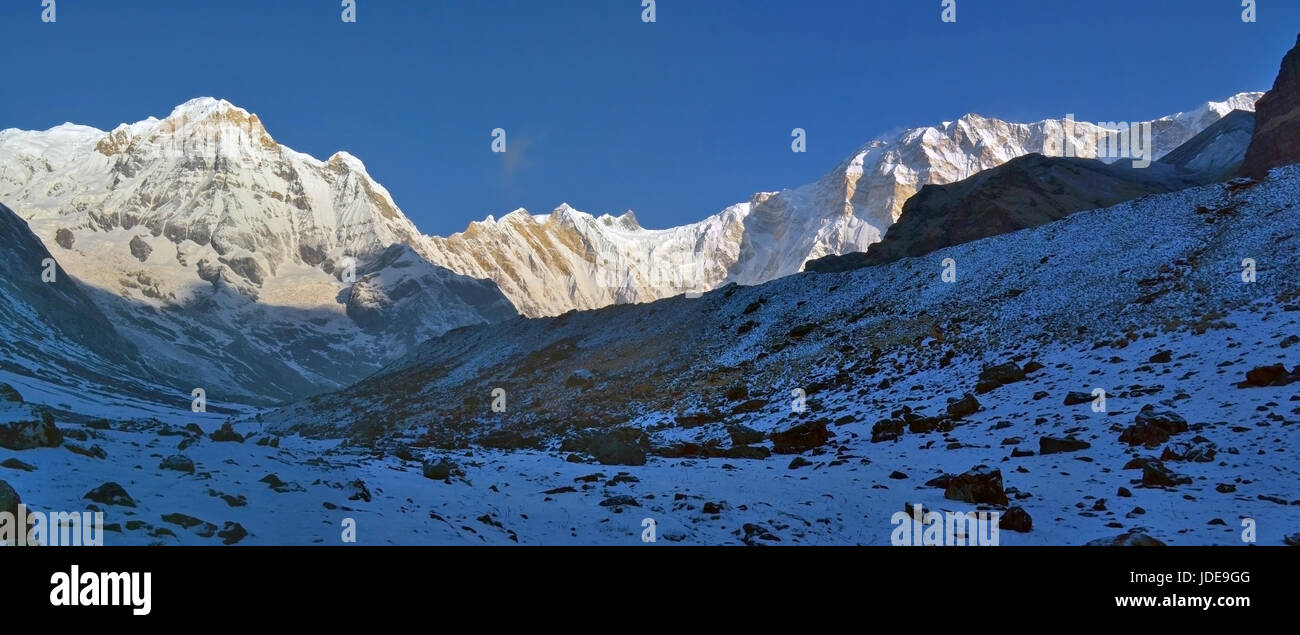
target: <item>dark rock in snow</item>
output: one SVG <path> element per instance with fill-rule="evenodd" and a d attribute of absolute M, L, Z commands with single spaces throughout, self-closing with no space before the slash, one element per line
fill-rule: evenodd
<path fill-rule="evenodd" d="M 226 521 L 222 530 L 217 532 L 217 536 L 222 539 L 223 545 L 232 545 L 241 541 L 249 535 L 243 526 L 236 522 L 232 522 Z"/>
<path fill-rule="evenodd" d="M 760 460 L 771 456 L 771 451 L 765 447 L 761 446 L 735 446 L 724 451 L 724 458 Z"/>
<path fill-rule="evenodd" d="M 108 455 L 104 449 L 98 445 L 94 445 L 88 448 L 72 443 L 66 443 L 65 448 L 75 454 L 97 459 L 106 459 Z"/>
<path fill-rule="evenodd" d="M 952 417 L 961 418 L 973 414 L 979 410 L 981 405 L 974 395 L 967 393 L 962 398 L 947 405 L 947 411 Z"/>
<path fill-rule="evenodd" d="M 1245 380 L 1237 385 L 1242 388 L 1254 387 L 1285 386 L 1300 380 L 1300 375 L 1290 372 L 1281 364 L 1257 367 L 1247 372 Z"/>
<path fill-rule="evenodd" d="M 63 442 L 63 435 L 54 422 L 52 414 L 47 410 L 41 409 L 40 413 L 41 421 L 18 421 L 0 425 L 0 447 L 17 451 L 46 447 L 57 447 Z"/>
<path fill-rule="evenodd" d="M 732 425 L 727 427 L 727 431 L 734 446 L 740 446 L 753 444 L 762 442 L 765 437 L 763 433 L 748 427 L 741 425 Z"/>
<path fill-rule="evenodd" d="M 245 438 L 233 430 L 233 426 L 229 423 L 223 423 L 221 427 L 208 436 L 213 442 L 232 442 L 243 443 Z"/>
<path fill-rule="evenodd" d="M 583 452 L 589 454 L 603 465 L 626 465 L 637 466 L 646 464 L 646 452 L 650 446 L 650 440 L 645 431 L 638 428 L 617 428 L 608 430 L 592 428 L 582 431 L 565 439 L 562 443 L 560 450 L 570 452 Z"/>
<path fill-rule="evenodd" d="M 1189 428 L 1186 420 L 1175 412 L 1168 410 L 1156 410 L 1151 404 L 1143 407 L 1135 419 L 1135 423 L 1121 433 L 1119 440 L 1130 445 L 1136 445 L 1143 444 L 1149 447 L 1154 447 L 1168 440 L 1171 435 L 1186 432 Z"/>
<path fill-rule="evenodd" d="M 1173 443 L 1163 449 L 1160 459 L 1168 461 L 1209 462 L 1213 461 L 1217 454 L 1217 446 L 1203 437 L 1198 436 L 1188 442 Z"/>
<path fill-rule="evenodd" d="M 307 491 L 301 485 L 295 482 L 284 482 L 275 474 L 269 474 L 258 481 L 268 484 L 275 492 L 280 493 L 300 492 Z"/>
<path fill-rule="evenodd" d="M 991 469 L 981 466 L 954 477 L 950 480 L 945 492 L 945 498 L 973 503 L 983 503 L 1005 505 L 1008 501 L 1003 485 L 1002 475 L 999 469 Z"/>
<path fill-rule="evenodd" d="M 616 495 L 604 499 L 599 505 L 603 507 L 619 507 L 623 506 L 640 507 L 640 506 L 636 499 L 627 495 Z"/>
<path fill-rule="evenodd" d="M 137 235 L 132 238 L 129 243 L 129 247 L 131 254 L 141 262 L 146 261 L 152 252 L 152 248 L 149 243 L 144 240 L 141 236 Z"/>
<path fill-rule="evenodd" d="M 517 431 L 511 430 L 496 430 L 479 438 L 478 444 L 487 448 L 512 450 L 519 449 L 538 449 L 544 446 L 544 440 L 539 437 L 527 436 Z"/>
<path fill-rule="evenodd" d="M 1117 536 L 1097 539 L 1086 543 L 1085 546 L 1166 546 L 1164 542 L 1142 533 L 1136 532 L 1127 532 Z"/>
<path fill-rule="evenodd" d="M 1021 507 L 1017 506 L 1009 509 L 1001 515 L 998 528 L 1010 530 L 1022 533 L 1029 532 L 1032 528 L 1032 518 L 1028 512 Z"/>
<path fill-rule="evenodd" d="M 830 436 L 825 421 L 814 421 L 800 424 L 782 432 L 777 432 L 770 435 L 773 445 L 774 452 L 781 454 L 798 454 L 826 444 Z"/>
<path fill-rule="evenodd" d="M 0 466 L 5 468 L 30 472 L 36 470 L 35 466 L 23 462 L 15 458 L 10 458 L 0 462 Z"/>
<path fill-rule="evenodd" d="M 1141 481 L 1144 486 L 1151 487 L 1171 487 L 1184 484 L 1190 484 L 1193 479 L 1178 474 L 1169 469 L 1160 460 L 1147 460 L 1141 465 L 1142 475 Z"/>
<path fill-rule="evenodd" d="M 179 513 L 163 514 L 161 519 L 165 522 L 176 525 L 187 529 L 204 524 L 205 521 L 194 517 Z"/>
<path fill-rule="evenodd" d="M 950 474 L 943 474 L 926 482 L 925 485 L 929 487 L 934 487 L 946 489 L 954 476 Z"/>
<path fill-rule="evenodd" d="M 891 419 L 887 419 L 879 421 L 873 425 L 871 441 L 874 443 L 896 440 L 902 435 L 905 422 Z"/>
<path fill-rule="evenodd" d="M 344 489 L 348 494 L 348 500 L 353 501 L 358 501 L 369 502 L 373 499 L 371 493 L 363 480 L 357 479 L 347 484 Z"/>
<path fill-rule="evenodd" d="M 183 455 L 174 455 L 166 458 L 159 464 L 159 469 L 170 470 L 191 474 L 195 473 L 195 464 L 193 460 Z"/>
<path fill-rule="evenodd" d="M 21 498 L 11 485 L 0 479 L 0 513 L 7 512 L 11 514 L 16 518 L 18 511 L 18 507 L 21 502 Z"/>
<path fill-rule="evenodd" d="M 1007 363 L 986 367 L 980 372 L 978 381 L 975 388 L 976 393 L 983 394 L 1007 384 L 1017 382 L 1025 379 L 1025 371 L 1012 361 Z"/>
<path fill-rule="evenodd" d="M 135 507 L 136 503 L 129 495 L 122 486 L 114 482 L 107 482 L 85 494 L 83 497 L 95 502 L 107 505 L 113 505 L 129 507 Z"/>
<path fill-rule="evenodd" d="M 1039 454 L 1044 455 L 1067 452 L 1071 452 L 1090 448 L 1091 444 L 1085 441 L 1069 438 L 1045 437 L 1041 437 L 1039 441 Z"/>
<path fill-rule="evenodd" d="M 423 477 L 435 480 L 445 480 L 460 471 L 455 464 L 444 458 L 435 462 L 425 461 L 422 466 Z"/>

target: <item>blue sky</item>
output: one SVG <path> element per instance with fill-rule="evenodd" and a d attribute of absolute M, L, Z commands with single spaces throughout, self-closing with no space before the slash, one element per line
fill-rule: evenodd
<path fill-rule="evenodd" d="M 6 0 L 0 8 L 0 36 L 7 58 L 0 88 L 0 128 L 44 129 L 68 120 L 104 128 L 170 112 L 174 106 L 198 95 L 225 98 L 258 114 L 278 142 L 322 158 L 342 149 L 357 155 L 424 232 L 442 234 L 462 230 L 469 221 L 521 207 L 544 213 L 564 201 L 591 213 L 635 211 L 645 227 L 665 227 L 701 219 L 758 191 L 794 187 L 817 179 L 864 142 L 889 131 L 948 120 L 970 111 L 1017 121 L 1074 114 L 1082 120 L 1140 121 L 1247 90 L 1267 90 L 1300 25 L 1300 3 L 1290 0 L 1258 0 L 1258 22 L 1245 25 L 1239 0 L 957 0 L 957 23 L 941 23 L 941 0 L 658 0 L 656 23 L 641 22 L 641 0 L 357 0 L 357 23 L 342 23 L 340 0 L 57 0 L 57 23 L 41 23 L 41 0 Z M 790 152 L 791 129 L 807 129 L 808 152 Z M 507 130 L 507 155 L 491 153 L 492 129 Z"/>

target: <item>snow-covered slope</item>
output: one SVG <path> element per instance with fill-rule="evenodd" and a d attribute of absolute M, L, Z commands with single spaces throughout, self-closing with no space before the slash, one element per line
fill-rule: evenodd
<path fill-rule="evenodd" d="M 423 339 L 456 327 L 514 316 L 513 308 L 490 281 L 469 279 L 426 262 L 393 256 L 391 247 L 419 245 L 424 239 L 357 159 L 341 151 L 324 162 L 276 144 L 256 116 L 224 101 L 203 98 L 186 102 L 162 120 L 152 118 L 107 132 L 68 123 L 45 132 L 0 131 L 0 198 L 21 215 L 69 273 L 80 281 L 121 332 L 147 353 L 151 367 L 224 401 L 262 401 L 292 398 L 352 383 Z"/>
<path fill-rule="evenodd" d="M 1023 509 L 1035 522 L 1025 534 L 1003 528 L 1002 544 L 1075 544 L 1137 531 L 1171 544 L 1241 544 L 1241 518 L 1254 519 L 1262 544 L 1278 544 L 1295 529 L 1290 515 L 1300 490 L 1300 471 L 1291 456 L 1300 440 L 1300 397 L 1282 380 L 1300 382 L 1300 279 L 1286 274 L 1300 264 L 1300 166 L 1289 166 L 1264 182 L 1205 186 L 1147 197 L 1029 229 L 946 248 L 922 257 L 842 273 L 804 274 L 749 288 L 727 287 L 692 301 L 679 299 L 465 329 L 429 342 L 390 369 L 348 389 L 265 414 L 246 429 L 346 437 L 388 454 L 355 470 L 415 510 L 409 528 L 437 542 L 517 540 L 547 543 L 636 543 L 640 518 L 651 517 L 676 540 L 693 543 L 888 543 L 891 515 L 909 504 L 954 511 Z M 944 485 L 950 477 L 979 467 L 998 468 L 1006 502 L 964 500 Z M 419 476 L 421 457 L 431 466 L 457 464 L 464 474 L 430 483 Z M 492 410 L 493 388 L 505 390 L 505 412 Z M 956 263 L 956 281 L 942 279 L 946 258 Z M 1255 261 L 1256 278 L 1242 277 L 1245 258 Z M 1094 410 L 1099 387 L 1107 402 Z"/>

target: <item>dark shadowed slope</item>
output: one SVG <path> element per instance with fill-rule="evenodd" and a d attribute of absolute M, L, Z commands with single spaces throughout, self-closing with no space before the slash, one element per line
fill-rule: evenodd
<path fill-rule="evenodd" d="M 1161 159 L 1160 162 L 1178 167 L 1201 176 L 1208 182 L 1215 182 L 1229 179 L 1236 175 L 1242 164 L 1253 135 L 1255 123 L 1255 113 L 1235 109 L 1228 115 Z"/>
<path fill-rule="evenodd" d="M 4 206 L 0 204 L 0 264 L 6 273 L 0 279 L 0 315 L 5 323 L 4 340 L 8 346 L 20 346 L 18 339 L 31 339 L 45 342 L 47 338 L 59 338 L 63 344 L 78 346 L 112 361 L 125 362 L 138 355 L 135 347 L 117 334 L 112 325 L 83 289 L 57 264 L 43 244 L 29 229 L 26 222 Z M 52 264 L 51 281 L 43 279 L 47 261 Z"/>
<path fill-rule="evenodd" d="M 1173 166 L 1156 163 L 1144 169 L 1105 164 L 1099 161 L 1071 158 L 1053 158 L 1033 153 L 954 184 L 925 187 L 904 205 L 900 219 L 887 233 L 881 242 L 871 246 L 867 252 L 826 257 L 808 262 L 805 270 L 816 272 L 843 271 L 927 254 L 938 249 L 1045 224 L 1082 210 L 1103 208 L 1150 194 L 1165 193 L 1197 185 L 1197 180 Z"/>
<path fill-rule="evenodd" d="M 118 397 L 144 399 L 155 402 L 164 398 L 164 393 L 183 393 L 158 387 L 167 382 L 157 376 L 134 344 L 122 336 L 90 296 L 92 291 L 84 288 L 57 263 L 24 221 L 5 206 L 0 205 L 0 265 L 5 272 L 0 281 L 0 373 L 11 374 L 10 381 L 26 378 L 44 385 L 78 392 L 85 397 L 93 393 L 110 393 Z M 42 274 L 52 262 L 53 280 L 46 282 Z"/>

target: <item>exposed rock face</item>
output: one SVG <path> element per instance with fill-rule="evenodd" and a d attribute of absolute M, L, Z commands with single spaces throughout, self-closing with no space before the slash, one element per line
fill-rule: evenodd
<path fill-rule="evenodd" d="M 134 236 L 129 243 L 129 247 L 132 255 L 141 262 L 145 262 L 152 252 L 152 246 L 140 236 Z"/>
<path fill-rule="evenodd" d="M 72 249 L 75 242 L 75 236 L 71 231 L 65 228 L 59 228 L 56 233 L 55 240 L 58 245 L 64 249 Z"/>
<path fill-rule="evenodd" d="M 1300 162 L 1300 35 L 1296 46 L 1284 58 L 1279 73 L 1271 90 L 1257 102 L 1256 124 L 1253 138 L 1240 171 L 1241 175 L 1258 179 L 1266 176 L 1270 168 Z"/>

